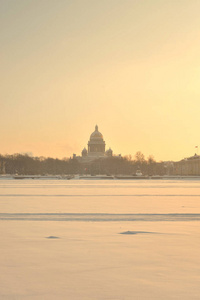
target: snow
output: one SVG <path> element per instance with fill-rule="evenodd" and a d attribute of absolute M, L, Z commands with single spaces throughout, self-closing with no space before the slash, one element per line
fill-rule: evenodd
<path fill-rule="evenodd" d="M 196 180 L 137 181 L 119 180 L 106 181 L 56 180 L 25 180 L 19 181 L 5 179 L 0 181 L 0 234 L 1 238 L 0 251 L 0 299 L 71 299 L 75 300 L 134 299 L 184 299 L 200 299 L 200 255 L 199 251 L 200 239 L 200 182 Z"/>

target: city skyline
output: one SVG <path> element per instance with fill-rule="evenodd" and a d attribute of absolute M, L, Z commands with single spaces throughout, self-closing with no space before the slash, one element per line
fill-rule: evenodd
<path fill-rule="evenodd" d="M 109 147 L 124 155 L 133 155 L 139 150 L 146 156 L 153 155 L 157 161 L 173 160 L 177 161 L 194 154 L 200 138 L 198 130 L 200 123 L 198 112 L 199 105 L 200 45 L 199 37 L 200 29 L 199 11 L 200 3 L 196 1 L 139 1 L 72 1 L 29 1 L 0 1 L 1 33 L 1 90 L 0 131 L 1 143 L 0 154 L 7 154 L 32 152 L 34 156 L 69 157 L 74 153 L 80 153 L 94 126 L 98 124 Z"/>

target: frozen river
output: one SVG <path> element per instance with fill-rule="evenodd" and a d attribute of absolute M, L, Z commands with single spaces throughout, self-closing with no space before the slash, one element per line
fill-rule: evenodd
<path fill-rule="evenodd" d="M 0 233 L 1 237 L 0 252 L 0 299 L 41 299 L 98 300 L 111 299 L 115 300 L 150 299 L 200 299 L 200 180 L 138 180 L 30 180 L 18 180 L 0 179 Z"/>

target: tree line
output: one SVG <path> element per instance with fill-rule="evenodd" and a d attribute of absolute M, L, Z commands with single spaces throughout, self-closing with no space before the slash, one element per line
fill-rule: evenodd
<path fill-rule="evenodd" d="M 32 157 L 26 154 L 0 155 L 0 174 L 7 174 L 30 175 L 61 175 L 88 174 L 95 175 L 102 174 L 113 175 L 122 174 L 133 175 L 139 171 L 145 175 L 162 175 L 166 174 L 166 166 L 164 162 L 156 162 L 153 156 L 149 156 L 146 160 L 144 155 L 139 150 L 132 159 L 132 155 L 121 157 L 111 156 L 113 157 L 101 158 L 97 159 L 90 163 L 82 163 L 76 158 L 68 158 L 60 159 L 56 158 L 44 157 Z"/>

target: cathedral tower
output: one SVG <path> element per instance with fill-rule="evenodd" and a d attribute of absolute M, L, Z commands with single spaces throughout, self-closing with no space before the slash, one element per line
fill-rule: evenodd
<path fill-rule="evenodd" d="M 105 141 L 103 139 L 103 135 L 98 131 L 98 127 L 96 124 L 95 129 L 95 131 L 91 134 L 90 139 L 88 143 L 88 155 L 91 156 L 104 156 L 105 152 Z"/>

